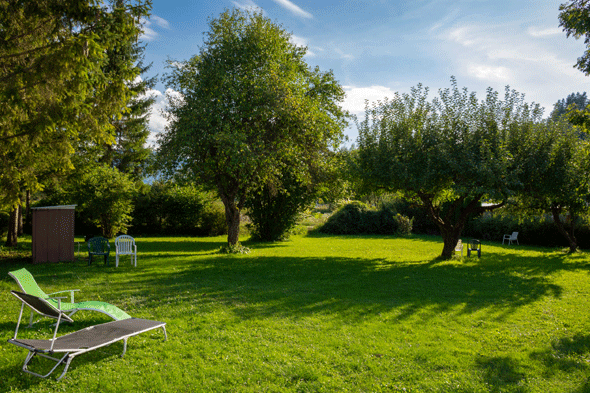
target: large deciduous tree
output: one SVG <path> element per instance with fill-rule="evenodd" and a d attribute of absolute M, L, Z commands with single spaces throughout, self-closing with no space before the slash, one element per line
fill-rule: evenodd
<path fill-rule="evenodd" d="M 519 147 L 522 151 L 519 155 L 527 157 L 526 164 L 521 167 L 521 176 L 524 188 L 520 198 L 525 207 L 550 213 L 558 230 L 568 242 L 570 252 L 575 252 L 578 246 L 575 234 L 576 217 L 587 211 L 590 183 L 587 175 L 590 169 L 587 141 L 580 140 L 577 130 L 567 123 L 566 118 L 556 122 L 551 121 L 536 125 L 528 138 L 523 138 L 522 142 Z M 563 220 L 563 215 L 567 215 L 567 224 Z"/>
<path fill-rule="evenodd" d="M 111 117 L 120 115 L 132 93 L 125 81 L 135 79 L 138 71 L 128 62 L 118 63 L 118 69 L 112 72 L 105 72 L 106 52 L 122 42 L 135 41 L 141 32 L 140 17 L 147 15 L 151 0 L 118 1 L 107 4 L 92 0 L 0 0 L 0 123 L 0 207 L 11 209 L 17 207 L 23 189 L 34 191 L 40 188 L 40 178 L 48 173 L 65 171 L 71 168 L 71 157 L 78 139 L 86 139 L 102 143 L 112 139 Z"/>
<path fill-rule="evenodd" d="M 560 12 L 559 17 L 560 25 L 566 33 L 567 37 L 572 36 L 578 39 L 583 37 L 587 48 L 583 55 L 579 57 L 575 66 L 577 68 L 586 74 L 587 76 L 590 75 L 590 0 L 573 0 L 567 3 L 561 4 L 559 8 Z"/>
<path fill-rule="evenodd" d="M 498 93 L 489 88 L 485 100 L 479 101 L 474 93 L 468 93 L 466 88 L 459 90 L 453 77 L 451 89 L 439 90 L 439 98 L 427 101 L 428 90 L 419 85 L 408 94 L 396 94 L 393 99 L 383 101 L 366 108 L 366 117 L 359 125 L 358 150 L 358 166 L 361 178 L 373 188 L 391 191 L 400 191 L 409 199 L 416 201 L 437 225 L 443 237 L 444 245 L 441 257 L 447 259 L 452 257 L 454 248 L 469 217 L 504 206 L 508 198 L 522 187 L 519 177 L 521 160 L 513 154 L 512 147 L 518 146 L 521 138 L 526 136 L 530 127 L 541 120 L 542 110 L 537 106 L 524 104 L 523 96 L 506 88 L 505 100 L 499 100 Z"/>
<path fill-rule="evenodd" d="M 168 87 L 176 91 L 178 95 L 169 95 L 169 125 L 161 135 L 159 151 L 160 162 L 170 171 L 182 171 L 186 175 L 216 189 L 225 207 L 229 245 L 237 245 L 239 238 L 240 211 L 249 195 L 268 186 L 282 191 L 284 182 L 309 182 L 314 167 L 334 148 L 340 144 L 346 122 L 346 114 L 339 105 L 345 94 L 330 72 L 322 72 L 317 68 L 311 69 L 303 59 L 307 49 L 293 44 L 288 33 L 259 13 L 246 13 L 235 9 L 226 11 L 217 18 L 210 21 L 210 29 L 199 53 L 186 62 L 169 62 L 172 71 L 166 78 Z"/>
<path fill-rule="evenodd" d="M 560 12 L 559 17 L 560 25 L 566 33 L 567 37 L 572 36 L 578 39 L 584 36 L 584 42 L 587 48 L 583 55 L 577 59 L 575 67 L 582 71 L 586 76 L 590 75 L 590 0 L 573 0 L 560 6 Z M 585 108 L 579 104 L 577 108 L 571 108 L 567 114 L 570 123 L 580 126 L 581 131 L 588 133 L 590 129 L 590 103 Z"/>

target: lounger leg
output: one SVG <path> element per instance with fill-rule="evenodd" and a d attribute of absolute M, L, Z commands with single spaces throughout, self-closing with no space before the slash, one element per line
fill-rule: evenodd
<path fill-rule="evenodd" d="M 36 354 L 37 353 L 33 351 L 29 351 L 29 353 L 28 353 L 22 368 L 23 371 L 28 372 L 27 367 L 29 363 Z"/>
<path fill-rule="evenodd" d="M 70 363 L 73 358 L 73 355 L 72 357 L 68 357 L 68 358 L 63 371 L 61 375 L 57 378 L 57 382 L 58 380 L 59 382 L 66 373 L 69 367 Z"/>
<path fill-rule="evenodd" d="M 34 312 L 32 309 L 31 311 L 30 319 L 29 323 L 28 328 L 32 328 L 33 324 Z"/>
<path fill-rule="evenodd" d="M 122 355 L 121 353 L 121 358 L 123 357 L 126 352 L 127 346 L 127 338 L 125 338 L 124 341 L 124 349 Z"/>
<path fill-rule="evenodd" d="M 164 330 L 165 337 L 165 341 L 167 341 L 167 335 L 165 326 L 162 326 L 163 332 Z"/>
<path fill-rule="evenodd" d="M 60 365 L 67 359 L 66 367 L 58 379 L 58 380 L 62 378 L 65 374 L 69 365 L 71 358 L 69 358 L 69 353 L 67 353 L 60 359 L 45 355 L 34 351 L 30 351 L 25 360 L 22 370 L 37 377 L 46 378 L 54 372 L 56 368 Z M 36 373 L 32 371 L 28 370 L 28 365 L 30 362 L 38 353 L 41 356 L 57 362 L 57 363 L 47 374 L 43 375 Z"/>

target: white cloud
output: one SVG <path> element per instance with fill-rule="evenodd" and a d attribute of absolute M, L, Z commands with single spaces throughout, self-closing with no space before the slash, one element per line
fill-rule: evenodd
<path fill-rule="evenodd" d="M 150 20 L 157 24 L 160 27 L 167 29 L 169 29 L 169 22 L 166 20 L 158 16 L 154 15 L 153 14 L 150 18 Z"/>
<path fill-rule="evenodd" d="M 357 116 L 365 112 L 365 100 L 368 100 L 370 104 L 375 102 L 384 100 L 384 98 L 393 98 L 395 92 L 388 87 L 382 86 L 375 85 L 367 87 L 343 86 L 346 96 L 342 104 L 342 108 Z"/>
<path fill-rule="evenodd" d="M 429 32 L 432 33 L 437 30 L 446 25 L 453 20 L 456 19 L 459 14 L 459 9 L 457 8 L 452 11 L 445 16 L 441 19 L 436 22 L 429 28 Z"/>
<path fill-rule="evenodd" d="M 152 147 L 156 146 L 157 136 L 164 131 L 169 122 L 164 113 L 171 99 L 182 99 L 181 94 L 171 89 L 167 89 L 164 94 L 158 90 L 153 89 L 146 92 L 146 95 L 154 97 L 155 101 L 151 108 L 151 112 L 149 118 L 149 123 L 150 135 L 148 138 L 147 144 Z"/>
<path fill-rule="evenodd" d="M 139 38 L 140 40 L 149 41 L 154 41 L 159 34 L 152 28 L 154 24 L 162 28 L 169 29 L 169 22 L 163 18 L 153 15 L 148 19 L 142 18 L 140 22 L 142 26 L 143 31 Z"/>
<path fill-rule="evenodd" d="M 237 7 L 245 11 L 253 11 L 258 12 L 263 11 L 261 7 L 260 7 L 255 3 L 251 0 L 243 0 L 239 1 L 232 1 L 233 4 Z"/>
<path fill-rule="evenodd" d="M 354 60 L 355 57 L 352 55 L 346 53 L 342 50 L 338 48 L 334 48 L 334 50 L 340 57 L 341 58 L 347 60 Z"/>
<path fill-rule="evenodd" d="M 147 23 L 145 23 L 142 28 L 143 32 L 142 33 L 139 37 L 140 40 L 147 41 L 153 41 L 158 35 L 154 30 L 149 27 Z"/>
<path fill-rule="evenodd" d="M 510 80 L 510 71 L 506 67 L 500 66 L 493 66 L 481 64 L 471 64 L 467 69 L 468 74 L 478 79 L 501 82 L 505 82 Z"/>
<path fill-rule="evenodd" d="M 507 85 L 526 95 L 526 102 L 536 101 L 549 112 L 555 102 L 571 93 L 571 86 L 585 85 L 589 82 L 582 73 L 572 67 L 576 58 L 576 41 L 569 40 L 555 28 L 524 27 L 520 21 L 497 24 L 456 24 L 444 30 L 439 29 L 438 41 L 432 43 L 432 49 L 435 57 L 444 59 L 443 66 L 471 89 L 478 90 L 478 95 L 483 94 L 485 88 L 489 86 L 499 92 Z M 571 58 L 567 57 L 568 51 L 572 53 Z"/>
<path fill-rule="evenodd" d="M 446 35 L 447 39 L 458 43 L 463 46 L 468 47 L 474 46 L 476 42 L 474 38 L 477 33 L 472 28 L 466 27 L 456 27 L 458 28 L 453 28 L 448 31 Z"/>
<path fill-rule="evenodd" d="M 290 41 L 295 45 L 301 47 L 307 47 L 307 50 L 306 55 L 310 57 L 312 57 L 316 56 L 316 53 L 310 49 L 310 47 L 308 44 L 307 39 L 298 36 L 292 35 L 291 34 Z M 314 50 L 317 50 L 322 51 L 322 48 L 314 47 Z"/>
<path fill-rule="evenodd" d="M 558 27 L 542 28 L 534 27 L 530 27 L 527 31 L 530 36 L 535 37 L 545 37 L 563 34 L 563 30 Z"/>
<path fill-rule="evenodd" d="M 296 45 L 299 46 L 303 46 L 303 47 L 308 45 L 306 39 L 295 35 L 291 35 L 290 38 L 291 42 Z"/>
<path fill-rule="evenodd" d="M 295 4 L 288 0 L 272 0 L 276 3 L 280 5 L 293 13 L 298 16 L 309 19 L 313 18 L 313 15 L 308 12 L 305 11 Z"/>

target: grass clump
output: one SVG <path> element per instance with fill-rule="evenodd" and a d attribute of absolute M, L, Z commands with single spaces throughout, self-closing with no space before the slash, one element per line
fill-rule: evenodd
<path fill-rule="evenodd" d="M 250 248 L 243 246 L 239 241 L 238 243 L 231 245 L 233 244 L 227 244 L 220 247 L 219 252 L 219 253 L 224 254 L 247 254 L 250 252 Z"/>

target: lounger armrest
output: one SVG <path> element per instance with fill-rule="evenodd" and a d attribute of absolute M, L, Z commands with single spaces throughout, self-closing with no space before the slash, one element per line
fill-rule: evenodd
<path fill-rule="evenodd" d="M 59 293 L 70 292 L 71 303 L 74 303 L 74 292 L 76 291 L 80 291 L 80 289 L 75 289 L 71 290 L 65 290 L 54 292 L 47 295 L 51 297 L 51 295 Z"/>
<path fill-rule="evenodd" d="M 57 300 L 58 304 L 58 305 L 57 309 L 61 311 L 61 303 L 62 299 L 67 299 L 67 296 L 57 297 L 52 296 L 47 299 Z"/>

